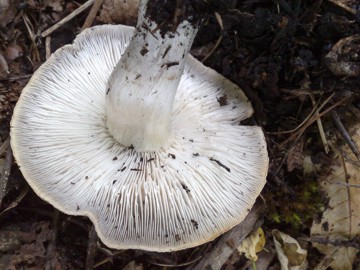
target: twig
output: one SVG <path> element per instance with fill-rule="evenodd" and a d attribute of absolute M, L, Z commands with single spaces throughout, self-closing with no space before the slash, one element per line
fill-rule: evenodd
<path fill-rule="evenodd" d="M 293 133 L 290 137 L 277 146 L 279 147 L 277 148 L 282 148 L 289 142 L 293 140 L 294 140 L 291 147 L 290 148 L 294 146 L 296 142 L 309 126 L 315 122 L 317 118 L 321 117 L 336 107 L 340 105 L 350 97 L 345 97 L 328 108 L 322 112 L 320 114 L 320 111 L 326 104 L 334 95 L 336 93 L 333 93 L 322 103 L 316 111 L 316 113 L 310 117 L 306 123 L 304 123 L 300 129 L 296 128 L 297 132 Z M 282 159 L 276 171 L 276 173 L 278 173 L 283 165 L 285 161 L 287 158 L 289 151 L 288 151 Z"/>
<path fill-rule="evenodd" d="M 105 258 L 102 260 L 94 264 L 94 269 L 100 266 L 109 262 L 113 263 L 111 262 L 113 262 L 113 258 L 112 257 L 109 257 Z"/>
<path fill-rule="evenodd" d="M 103 2 L 103 0 L 95 0 L 95 1 L 84 23 L 81 30 L 83 30 L 90 27 L 92 24 L 95 18 L 97 13 Z"/>
<path fill-rule="evenodd" d="M 33 30 L 34 27 L 33 26 L 27 14 L 23 14 L 22 17 L 22 18 L 27 29 L 31 40 L 31 51 L 34 52 L 34 56 L 33 60 L 37 61 L 35 62 L 40 62 L 40 55 L 37 47 L 36 40 L 36 35 Z M 29 59 L 31 60 L 30 57 Z"/>
<path fill-rule="evenodd" d="M 325 133 L 323 127 L 321 119 L 321 117 L 320 116 L 317 120 L 316 119 L 317 123 L 321 139 L 323 143 L 325 153 L 328 154 L 329 152 L 329 145 L 327 141 Z M 314 97 L 311 93 L 310 96 L 312 103 L 314 107 L 316 106 L 316 102 Z M 316 116 L 319 112 L 317 109 L 316 114 Z"/>
<path fill-rule="evenodd" d="M 125 251 L 117 251 L 109 253 L 109 251 L 105 249 L 100 246 L 97 246 L 98 250 L 99 250 L 105 253 L 108 257 L 107 257 L 100 261 L 96 263 L 95 262 L 94 268 L 96 268 L 106 263 L 110 262 L 112 263 L 115 256 L 119 255 Z"/>
<path fill-rule="evenodd" d="M 56 209 L 54 207 L 54 210 L 52 220 L 52 226 L 51 232 L 49 236 L 49 243 L 47 248 L 46 259 L 45 269 L 48 270 L 56 269 L 56 258 L 55 254 L 56 246 L 56 242 L 58 227 L 59 216 L 60 212 Z"/>
<path fill-rule="evenodd" d="M 6 157 L 4 161 L 0 176 L 0 206 L 1 208 L 3 198 L 5 197 L 7 189 L 7 186 L 11 170 L 11 167 L 13 158 L 11 146 L 9 143 L 7 147 L 7 152 Z"/>
<path fill-rule="evenodd" d="M 331 106 L 326 109 L 322 112 L 312 117 L 309 120 L 302 128 L 295 133 L 294 133 L 287 139 L 280 144 L 279 147 L 280 148 L 284 147 L 288 142 L 296 138 L 296 139 L 302 135 L 305 130 L 319 118 L 325 115 L 329 112 L 335 108 L 340 105 L 348 99 L 351 97 L 347 96 L 338 101 Z M 325 103 L 329 98 L 333 96 L 333 94 L 322 104 L 325 105 Z M 319 111 L 322 107 L 321 105 L 318 110 Z"/>
<path fill-rule="evenodd" d="M 280 88 L 279 91 L 285 93 L 286 93 L 293 96 L 294 97 L 298 97 L 304 95 L 322 95 L 323 93 L 323 91 L 321 90 L 312 90 L 310 91 L 309 89 L 305 88 L 292 89 Z M 291 98 L 287 98 L 285 99 L 289 99 Z"/>
<path fill-rule="evenodd" d="M 29 190 L 30 189 L 29 186 L 26 186 L 21 192 L 15 199 L 15 200 L 10 203 L 0 214 L 0 217 L 6 212 L 16 207 L 23 198 L 25 197 Z"/>
<path fill-rule="evenodd" d="M 98 238 L 95 230 L 95 226 L 93 224 L 89 232 L 89 234 L 88 245 L 87 250 L 86 267 L 85 268 L 86 270 L 90 270 L 94 269 L 94 258 L 96 254 L 96 248 L 97 238 Z"/>
<path fill-rule="evenodd" d="M 358 185 L 359 184 L 354 184 L 344 183 L 338 182 L 326 181 L 332 184 L 343 186 L 351 188 L 360 188 L 360 184 Z"/>
<path fill-rule="evenodd" d="M 216 244 L 203 258 L 198 264 L 193 267 L 187 268 L 190 270 L 201 270 L 206 269 L 219 270 L 230 256 L 233 252 L 241 243 L 252 231 L 260 226 L 261 222 L 258 220 L 260 216 L 261 212 L 261 207 L 255 206 L 249 213 L 243 221 L 228 232 L 223 235 Z"/>
<path fill-rule="evenodd" d="M 283 131 L 271 132 L 265 132 L 268 134 L 284 134 L 296 132 L 298 130 L 312 117 L 317 110 L 319 110 L 319 109 L 318 105 L 320 104 L 319 100 L 315 106 L 314 105 L 311 111 L 306 117 L 297 127 L 290 130 Z M 325 102 L 324 102 L 322 106 L 325 105 Z M 326 101 L 327 101 L 330 99 L 328 98 Z M 334 95 L 330 96 L 331 97 Z"/>
<path fill-rule="evenodd" d="M 222 40 L 222 33 L 217 40 L 215 44 L 208 54 L 203 58 L 201 62 L 203 63 L 204 62 L 211 56 L 218 47 L 220 44 Z M 215 14 L 215 15 L 222 32 L 224 31 L 223 24 L 221 17 L 216 11 Z"/>
<path fill-rule="evenodd" d="M 354 154 L 359 161 L 360 159 L 360 152 L 355 143 L 352 139 L 348 132 L 341 121 L 336 111 L 333 111 L 332 113 L 332 117 L 334 121 L 335 125 L 349 146 L 351 150 Z"/>
<path fill-rule="evenodd" d="M 347 201 L 349 212 L 349 217 L 348 215 L 349 221 L 349 232 L 351 236 L 353 231 L 353 225 L 352 227 L 353 221 L 353 215 L 350 210 L 351 208 L 352 210 L 352 194 L 350 191 L 350 187 L 348 186 L 347 185 L 346 190 L 348 200 Z M 348 172 L 345 160 L 343 150 L 342 148 L 338 146 L 338 148 L 340 155 L 340 159 L 343 167 L 344 173 L 344 182 L 347 184 L 349 184 L 350 175 L 349 177 Z"/>
<path fill-rule="evenodd" d="M 16 81 L 25 79 L 29 78 L 34 74 L 26 74 L 24 75 L 15 76 L 4 78 L 0 78 L 0 81 Z"/>
<path fill-rule="evenodd" d="M 67 16 L 51 27 L 44 31 L 40 34 L 41 37 L 45 37 L 52 33 L 52 32 L 56 30 L 75 17 L 89 7 L 96 1 L 94 0 L 89 0 L 86 2 Z"/>
<path fill-rule="evenodd" d="M 36 40 L 36 36 L 33 30 L 32 31 L 33 27 L 33 26 L 30 20 L 27 15 L 28 14 L 24 14 L 23 13 L 22 18 L 27 29 L 31 40 L 34 44 Z"/>
<path fill-rule="evenodd" d="M 312 236 L 310 237 L 302 237 L 298 238 L 298 240 L 302 240 L 314 242 L 325 245 L 330 245 L 344 247 L 352 247 L 360 250 L 360 240 L 359 238 L 355 238 L 350 240 L 334 239 L 329 239 L 328 237 L 318 236 Z"/>

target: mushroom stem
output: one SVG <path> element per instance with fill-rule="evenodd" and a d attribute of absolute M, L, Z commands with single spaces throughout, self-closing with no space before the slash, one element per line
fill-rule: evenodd
<path fill-rule="evenodd" d="M 125 146 L 133 146 L 136 151 L 154 151 L 169 145 L 172 136 L 170 119 L 172 111 L 174 98 L 184 67 L 190 49 L 199 25 L 185 19 L 172 25 L 172 31 L 169 27 L 165 28 L 153 20 L 146 10 L 146 0 L 140 3 L 138 23 L 133 37 L 128 47 L 110 77 L 106 94 L 107 125 L 112 136 L 121 144 Z"/>

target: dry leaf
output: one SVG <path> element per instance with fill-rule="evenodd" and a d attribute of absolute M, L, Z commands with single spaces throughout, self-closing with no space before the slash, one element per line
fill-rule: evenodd
<path fill-rule="evenodd" d="M 139 1 L 137 0 L 128 1 L 120 0 L 104 0 L 100 14 L 98 18 L 102 22 L 111 24 L 116 23 L 120 23 L 130 25 L 135 25 L 137 18 L 138 9 Z"/>
<path fill-rule="evenodd" d="M 303 270 L 307 269 L 307 261 L 306 259 L 307 255 L 307 251 L 301 248 L 299 244 L 295 239 L 288 235 L 277 230 L 273 230 L 272 232 L 276 249 L 277 255 L 281 265 L 281 270 Z"/>
<path fill-rule="evenodd" d="M 320 222 L 314 222 L 311 229 L 311 236 L 321 238 L 333 242 L 345 240 L 350 241 L 360 236 L 360 196 L 358 196 L 360 189 L 360 163 L 353 154 L 348 146 L 344 146 L 335 158 L 333 163 L 329 170 L 321 175 L 319 179 L 322 188 L 329 199 L 327 209 L 324 211 Z M 314 242 L 313 245 L 325 255 L 331 255 L 332 261 L 329 265 L 334 269 L 352 269 L 352 265 L 358 251 L 353 248 L 329 245 L 331 244 L 324 245 Z M 358 148 L 360 147 L 360 123 L 350 130 L 351 135 Z M 342 154 L 345 161 L 343 165 L 342 161 Z M 327 269 L 320 267 L 317 269 Z"/>
<path fill-rule="evenodd" d="M 259 229 L 255 231 L 246 238 L 237 249 L 240 253 L 244 253 L 247 259 L 254 261 L 257 261 L 258 258 L 256 254 L 257 253 L 261 251 L 265 245 L 265 238 L 263 230 L 260 227 Z"/>

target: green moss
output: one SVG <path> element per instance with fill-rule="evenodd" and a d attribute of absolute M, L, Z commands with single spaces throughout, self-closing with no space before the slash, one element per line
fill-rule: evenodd
<path fill-rule="evenodd" d="M 325 201 L 315 177 L 292 175 L 291 181 L 285 182 L 281 187 L 276 187 L 267 186 L 264 194 L 268 207 L 267 221 L 270 223 L 276 223 L 278 227 L 283 225 L 287 228 L 297 230 L 303 226 L 310 226 L 313 219 L 316 215 L 320 213 Z"/>

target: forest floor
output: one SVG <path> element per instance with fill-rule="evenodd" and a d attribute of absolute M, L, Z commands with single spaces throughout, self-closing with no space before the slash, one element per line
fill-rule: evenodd
<path fill-rule="evenodd" d="M 255 116 L 242 124 L 257 124 L 263 128 L 267 140 L 270 162 L 267 183 L 256 205 L 262 209 L 256 227 L 261 226 L 265 235 L 249 243 L 254 247 L 265 241 L 265 248 L 259 248 L 257 263 L 253 263 L 254 257 L 244 256 L 228 243 L 234 251 L 223 263 L 222 269 L 272 269 L 307 269 L 360 269 L 360 200 L 357 194 L 360 187 L 359 157 L 360 83 L 360 3 L 356 0 L 252 0 L 240 1 L 232 0 L 208 17 L 197 36 L 191 52 L 198 59 L 240 86 L 252 102 Z M 0 0 L 0 269 L 194 269 L 198 263 L 205 259 L 220 240 L 187 250 L 169 253 L 158 253 L 135 250 L 112 250 L 103 245 L 93 233 L 91 222 L 86 217 L 72 217 L 61 213 L 39 198 L 29 187 L 12 156 L 9 134 L 12 111 L 23 89 L 36 69 L 57 49 L 72 42 L 82 28 L 105 23 L 136 25 L 136 8 L 127 7 L 126 12 L 117 4 L 124 1 L 44 0 Z M 90 10 L 93 2 L 99 6 L 93 19 Z M 82 4 L 89 5 L 81 13 L 76 11 Z M 57 23 L 67 16 L 71 16 L 62 26 Z M 54 25 L 59 26 L 52 31 L 46 31 Z"/>

